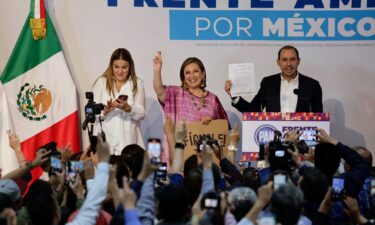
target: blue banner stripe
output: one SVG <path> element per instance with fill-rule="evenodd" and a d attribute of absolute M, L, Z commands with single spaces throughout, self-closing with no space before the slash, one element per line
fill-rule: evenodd
<path fill-rule="evenodd" d="M 170 20 L 170 40 L 238 40 L 303 41 L 331 41 L 364 40 L 375 40 L 375 10 L 355 10 L 335 11 L 331 10 L 319 11 L 318 10 L 310 11 L 256 10 L 170 10 L 169 14 Z"/>
<path fill-rule="evenodd" d="M 118 6 L 117 1 L 118 0 L 108 0 L 107 5 L 110 7 L 117 7 Z"/>

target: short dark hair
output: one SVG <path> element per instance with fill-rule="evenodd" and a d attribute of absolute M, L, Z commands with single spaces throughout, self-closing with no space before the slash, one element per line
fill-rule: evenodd
<path fill-rule="evenodd" d="M 131 144 L 124 147 L 124 148 L 121 153 L 121 157 L 120 161 L 125 162 L 126 164 L 129 168 L 132 173 L 132 175 L 131 175 L 133 179 L 136 179 L 141 171 L 143 162 L 143 158 L 145 150 L 143 148 L 136 144 Z"/>
<path fill-rule="evenodd" d="M 48 225 L 53 224 L 53 220 L 59 209 L 52 188 L 48 182 L 41 180 L 37 180 L 31 185 L 29 190 L 25 198 L 25 204 L 30 216 L 30 218 L 33 224 L 44 225 Z"/>
<path fill-rule="evenodd" d="M 299 53 L 297 49 L 298 48 L 293 47 L 295 46 L 288 45 L 286 45 L 282 47 L 278 52 L 278 58 L 280 61 L 280 56 L 282 51 L 285 50 L 294 50 L 296 52 L 297 58 L 297 59 L 301 59 L 299 57 Z"/>
<path fill-rule="evenodd" d="M 314 158 L 315 167 L 319 169 L 326 175 L 329 182 L 331 185 L 332 179 L 340 164 L 341 158 L 340 150 L 334 145 L 329 143 L 319 143 L 317 146 L 316 144 Z"/>
<path fill-rule="evenodd" d="M 320 203 L 324 198 L 329 186 L 329 183 L 327 178 L 319 169 L 312 167 L 304 171 L 302 175 L 303 178 L 299 184 L 300 188 L 304 194 L 304 199 L 310 202 L 315 202 Z"/>
<path fill-rule="evenodd" d="M 188 199 L 188 192 L 184 186 L 176 185 L 169 185 L 160 189 L 157 194 L 158 206 L 158 215 L 159 219 L 162 219 L 167 222 L 177 222 L 182 221 L 188 211 L 189 200 Z"/>

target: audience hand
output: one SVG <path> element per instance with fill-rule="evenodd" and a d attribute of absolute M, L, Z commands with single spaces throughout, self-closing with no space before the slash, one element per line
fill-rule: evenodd
<path fill-rule="evenodd" d="M 331 197 L 332 189 L 333 188 L 329 187 L 322 202 L 321 203 L 319 208 L 318 211 L 327 215 L 328 215 L 329 212 L 332 204 Z"/>
<path fill-rule="evenodd" d="M 354 222 L 361 225 L 366 223 L 367 222 L 368 222 L 366 218 L 362 215 L 359 208 L 358 203 L 356 199 L 349 196 L 345 196 L 344 201 L 346 206 L 344 209 L 345 213 L 346 212 L 353 222 Z"/>
<path fill-rule="evenodd" d="M 202 195 L 200 195 L 195 202 L 192 208 L 192 215 L 191 224 L 194 225 L 199 225 L 199 222 L 202 218 L 206 212 L 206 210 L 201 209 L 201 205 L 200 203 L 202 199 Z"/>
<path fill-rule="evenodd" d="M 68 144 L 61 149 L 58 148 L 58 149 L 61 153 L 61 162 L 65 163 L 69 161 L 73 154 L 73 150 L 71 148 L 71 144 Z"/>
<path fill-rule="evenodd" d="M 225 90 L 228 95 L 231 96 L 231 91 L 230 93 L 232 84 L 231 80 L 226 80 L 225 85 Z"/>
<path fill-rule="evenodd" d="M 299 132 L 299 130 L 293 130 L 286 133 L 286 141 L 292 142 L 293 144 L 297 144 L 298 140 L 299 142 L 299 137 L 301 136 L 303 132 Z"/>
<path fill-rule="evenodd" d="M 0 217 L 0 218 L 4 218 L 6 221 L 7 222 L 6 225 L 17 225 L 17 219 L 16 212 L 11 208 L 6 208 L 1 212 Z"/>
<path fill-rule="evenodd" d="M 107 142 L 103 142 L 102 137 L 98 132 L 97 137 L 96 155 L 98 156 L 99 162 L 103 162 L 108 163 L 110 158 L 110 148 Z"/>
<path fill-rule="evenodd" d="M 158 168 L 157 165 L 151 164 L 147 151 L 144 152 L 142 167 L 141 171 L 137 178 L 138 180 L 143 182 L 146 178 L 150 175 Z"/>
<path fill-rule="evenodd" d="M 260 204 L 264 206 L 263 207 L 267 205 L 270 201 L 272 196 L 273 190 L 273 181 L 271 181 L 266 184 L 262 186 L 258 189 L 258 195 L 257 202 L 258 200 Z"/>
<path fill-rule="evenodd" d="M 180 143 L 184 144 L 185 142 L 186 135 L 187 133 L 186 122 L 184 121 L 180 121 L 179 123 L 178 121 L 176 128 L 175 126 L 175 131 L 176 143 Z"/>
<path fill-rule="evenodd" d="M 132 189 L 131 190 L 130 185 L 127 177 L 123 177 L 123 189 L 119 189 L 119 195 L 122 201 L 122 203 L 125 209 L 132 209 L 136 207 L 137 196 L 136 195 Z"/>
<path fill-rule="evenodd" d="M 51 150 L 44 152 L 40 154 L 35 157 L 31 164 L 32 168 L 34 168 L 40 166 L 46 162 L 50 160 L 49 156 L 51 152 Z"/>
<path fill-rule="evenodd" d="M 18 151 L 16 150 L 21 150 L 21 147 L 19 137 L 16 133 L 11 131 L 12 130 L 8 130 L 7 132 L 9 140 L 9 145 L 13 150 Z"/>
<path fill-rule="evenodd" d="M 69 182 L 69 185 L 72 191 L 74 192 L 78 199 L 84 199 L 84 189 L 81 177 L 79 174 L 77 174 L 75 179 Z"/>
<path fill-rule="evenodd" d="M 327 133 L 324 129 L 320 128 L 318 128 L 318 133 L 316 135 L 318 141 L 324 143 L 329 143 L 335 145 L 339 142 L 333 138 L 329 135 Z"/>
<path fill-rule="evenodd" d="M 302 166 L 302 162 L 300 161 L 299 154 L 298 150 L 296 149 L 293 150 L 288 148 L 287 150 L 291 157 L 291 158 L 298 168 L 301 168 Z"/>
<path fill-rule="evenodd" d="M 204 147 L 201 153 L 202 161 L 204 170 L 205 169 L 211 169 L 212 167 L 213 156 L 213 151 L 211 147 L 204 141 L 201 143 L 205 146 Z"/>

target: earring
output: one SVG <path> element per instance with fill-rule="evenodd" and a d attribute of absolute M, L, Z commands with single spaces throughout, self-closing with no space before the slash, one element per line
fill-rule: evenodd
<path fill-rule="evenodd" d="M 201 88 L 204 88 L 206 86 L 205 79 L 203 79 L 201 83 Z"/>

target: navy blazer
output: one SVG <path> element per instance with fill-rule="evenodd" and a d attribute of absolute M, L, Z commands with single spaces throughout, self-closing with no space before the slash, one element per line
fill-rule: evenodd
<path fill-rule="evenodd" d="M 241 97 L 240 98 L 236 105 L 232 101 L 232 106 L 242 113 L 247 112 L 262 112 L 265 107 L 266 112 L 281 112 L 280 99 L 281 73 L 265 77 L 262 81 L 258 92 L 251 102 L 248 102 Z M 297 104 L 295 112 L 323 112 L 322 95 L 322 90 L 320 85 L 318 81 L 307 76 L 303 75 L 299 73 L 299 78 L 298 97 Z"/>

